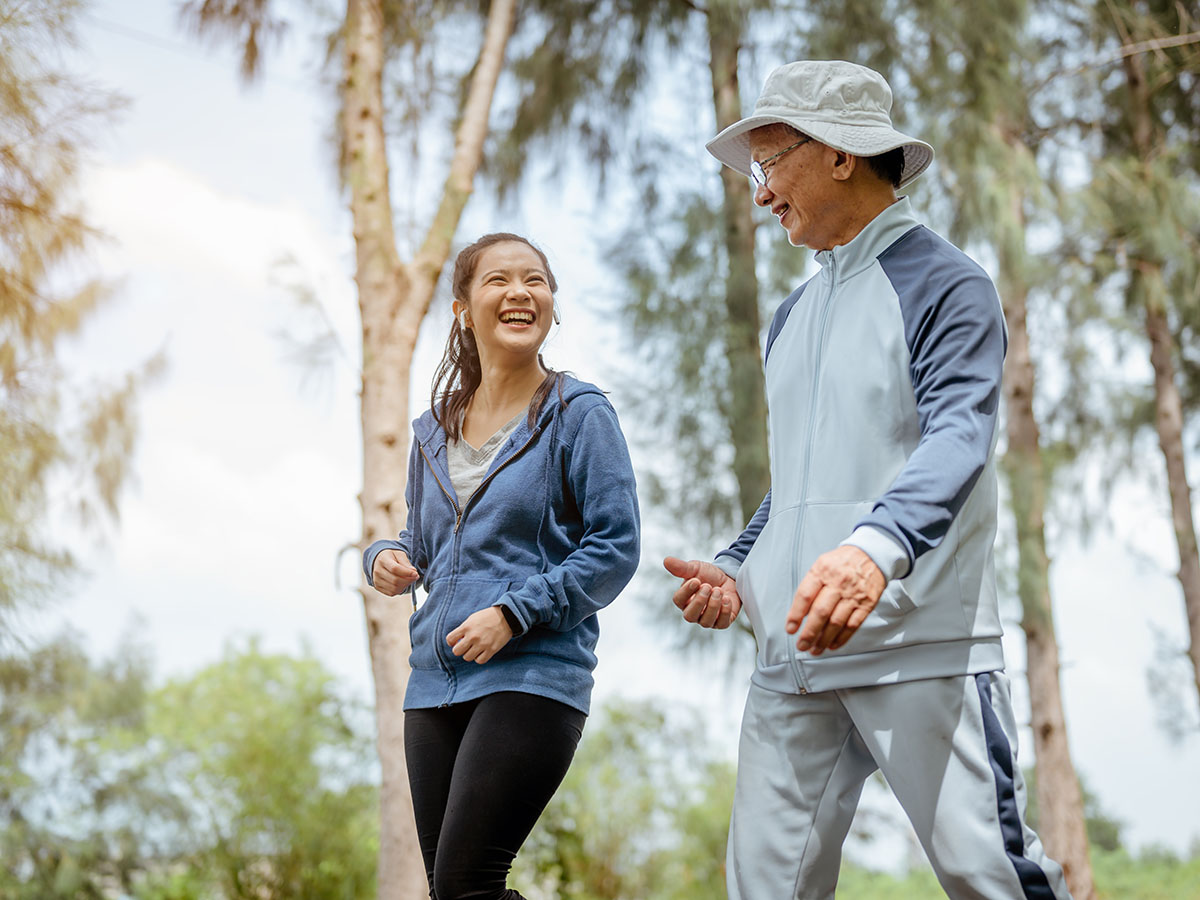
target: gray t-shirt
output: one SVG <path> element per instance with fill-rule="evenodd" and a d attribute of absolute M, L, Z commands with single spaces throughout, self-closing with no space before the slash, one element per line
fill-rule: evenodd
<path fill-rule="evenodd" d="M 458 440 L 447 440 L 447 461 L 450 478 L 461 510 L 482 481 L 490 465 L 501 446 L 526 416 L 528 411 L 523 410 L 496 432 L 478 449 L 473 447 L 462 437 Z"/>

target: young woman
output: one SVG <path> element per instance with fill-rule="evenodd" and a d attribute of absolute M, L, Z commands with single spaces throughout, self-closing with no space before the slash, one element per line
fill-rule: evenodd
<path fill-rule="evenodd" d="M 554 299 L 556 284 L 545 255 L 523 237 L 502 233 L 484 236 L 458 254 L 453 277 L 454 322 L 432 390 L 431 408 L 415 422 L 407 488 L 408 522 L 396 541 L 377 541 L 364 553 L 364 569 L 375 588 L 390 597 L 422 583 L 429 595 L 411 617 L 411 672 L 405 701 L 405 748 L 416 821 L 432 899 L 520 900 L 505 884 L 512 860 L 567 771 L 588 713 L 598 631 L 596 612 L 613 600 L 634 574 L 639 554 L 639 517 L 631 462 L 614 410 L 599 388 L 546 368 L 539 351 L 558 313 Z"/>

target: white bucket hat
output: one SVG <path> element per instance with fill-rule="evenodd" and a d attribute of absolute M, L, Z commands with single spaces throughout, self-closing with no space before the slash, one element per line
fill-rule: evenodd
<path fill-rule="evenodd" d="M 933 149 L 929 144 L 897 131 L 891 124 L 892 92 L 885 79 L 872 69 L 845 61 L 806 60 L 778 66 L 769 74 L 751 116 L 744 118 L 723 130 L 706 144 L 708 151 L 720 161 L 746 176 L 750 176 L 751 154 L 749 132 L 756 128 L 776 123 L 784 123 L 828 146 L 861 157 L 875 156 L 902 146 L 904 150 L 904 165 L 898 187 L 903 188 L 919 176 L 933 161 Z"/>

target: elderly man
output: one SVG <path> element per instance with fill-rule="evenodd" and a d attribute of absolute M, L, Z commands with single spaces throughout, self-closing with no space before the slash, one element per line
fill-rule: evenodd
<path fill-rule="evenodd" d="M 742 534 L 712 562 L 667 558 L 665 567 L 682 581 L 673 598 L 686 620 L 723 629 L 745 608 L 759 648 L 742 724 L 737 785 L 729 842 L 728 885 L 732 900 L 833 897 L 845 840 L 866 778 L 879 768 L 905 810 L 947 894 L 955 898 L 1068 898 L 1063 875 L 1023 820 L 1024 785 L 1016 757 L 1016 729 L 1004 667 L 993 564 L 997 495 L 994 455 L 1006 331 L 995 287 L 979 265 L 917 221 L 907 199 L 895 196 L 933 161 L 930 145 L 894 130 L 890 118 L 892 91 L 878 72 L 841 61 L 802 61 L 771 72 L 752 115 L 725 129 L 706 145 L 718 160 L 755 180 L 754 203 L 771 209 L 793 245 L 813 248 L 822 270 L 785 300 L 768 331 L 765 370 L 769 414 L 772 488 Z"/>

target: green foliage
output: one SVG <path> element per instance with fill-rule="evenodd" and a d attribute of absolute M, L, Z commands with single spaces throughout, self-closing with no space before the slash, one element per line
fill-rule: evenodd
<path fill-rule="evenodd" d="M 741 430 L 740 445 L 756 440 L 750 432 L 766 431 L 762 420 L 739 429 L 736 411 L 747 402 L 730 383 L 744 351 L 754 355 L 745 368 L 758 371 L 757 320 L 744 347 L 732 335 L 746 323 L 730 310 L 729 274 L 734 246 L 722 216 L 722 189 L 717 167 L 702 149 L 703 138 L 715 132 L 714 79 L 721 77 L 712 38 L 714 31 L 740 49 L 757 19 L 769 20 L 771 4 L 758 0 L 718 0 L 700 5 L 677 0 L 531 3 L 526 39 L 516 41 L 512 71 L 519 95 L 508 127 L 499 132 L 487 165 L 502 194 L 519 185 L 532 160 L 548 154 L 556 161 L 582 161 L 594 170 L 599 201 L 611 209 L 616 199 L 605 177 L 613 163 L 625 161 L 632 188 L 628 228 L 605 239 L 603 251 L 627 286 L 613 301 L 638 351 L 639 370 L 621 390 L 623 404 L 640 419 L 655 424 L 656 443 L 650 454 L 664 463 L 642 474 L 653 504 L 667 521 L 687 519 L 692 544 L 725 543 L 731 529 L 740 528 L 765 493 L 765 452 L 750 455 L 738 472 L 732 432 Z M 750 310 L 757 302 L 753 285 L 741 285 L 749 295 Z M 756 271 L 752 252 L 744 270 Z"/>
<path fill-rule="evenodd" d="M 1194 855 L 1189 860 L 1181 860 L 1169 853 L 1149 851 L 1133 858 L 1125 850 L 1099 851 L 1093 850 L 1091 857 L 1098 900 L 1190 900 L 1200 895 L 1200 855 Z M 901 874 L 872 871 L 848 864 L 842 867 L 837 890 L 837 900 L 944 900 L 945 895 L 931 869 L 924 868 Z"/>
<path fill-rule="evenodd" d="M 578 155 L 596 170 L 598 197 L 604 197 L 608 167 L 638 134 L 629 131 L 655 82 L 656 67 L 682 42 L 691 13 L 687 5 L 676 0 L 538 0 L 523 7 L 523 30 L 514 43 L 511 67 L 517 97 L 505 126 L 498 130 L 486 156 L 485 173 L 493 179 L 501 198 L 520 185 L 540 149 L 564 158 Z"/>
<path fill-rule="evenodd" d="M 187 679 L 172 681 L 149 698 L 148 730 L 160 748 L 159 759 L 173 801 L 189 811 L 182 844 L 198 862 L 194 865 L 227 897 L 364 897 L 373 894 L 377 836 L 371 741 L 367 738 L 368 710 L 341 697 L 333 676 L 314 658 L 264 654 L 253 641 L 243 649 L 228 648 L 222 660 Z"/>
<path fill-rule="evenodd" d="M 119 491 L 125 480 L 136 428 L 134 402 L 138 387 L 162 365 L 159 360 L 107 387 L 77 384 L 58 359 L 62 342 L 77 334 L 109 295 L 107 285 L 82 273 L 81 259 L 95 233 L 78 212 L 75 191 L 79 161 L 88 137 L 118 105 L 117 99 L 66 71 L 60 60 L 74 42 L 74 26 L 85 5 L 77 0 L 48 0 L 36 3 L 0 0 L 0 459 L 0 640 L 12 640 L 12 611 L 47 596 L 59 579 L 74 568 L 70 554 L 45 536 L 50 480 L 58 475 L 71 485 L 70 509 L 90 525 L 99 513 L 115 516 Z"/>
<path fill-rule="evenodd" d="M 345 900 L 374 897 L 377 798 L 365 709 L 343 698 L 332 676 L 308 654 L 299 658 L 263 654 L 255 644 L 227 651 L 224 659 L 195 675 L 152 690 L 146 652 L 126 641 L 110 661 L 91 663 L 74 639 L 62 638 L 35 651 L 0 659 L 0 799 L 0 896 L 16 900 L 133 897 L 143 900 L 223 900 L 306 897 Z"/>
<path fill-rule="evenodd" d="M 1184 374 L 1185 402 L 1193 410 L 1197 402 L 1195 335 L 1200 318 L 1200 188 L 1198 144 L 1200 137 L 1200 102 L 1194 85 L 1200 69 L 1200 43 L 1172 44 L 1173 37 L 1200 29 L 1200 9 L 1194 4 L 1106 0 L 1093 5 L 1092 39 L 1105 64 L 1097 70 L 1094 87 L 1098 98 L 1100 146 L 1090 180 L 1081 191 L 1079 228 L 1092 239 L 1088 260 L 1097 272 L 1097 288 L 1124 300 L 1125 328 L 1139 331 L 1143 308 L 1162 308 L 1178 337 L 1177 366 Z M 1127 432 L 1152 425 L 1151 417 L 1121 422 Z"/>
<path fill-rule="evenodd" d="M 1151 848 L 1134 857 L 1123 850 L 1093 854 L 1092 858 L 1098 897 L 1102 900 L 1189 900 L 1200 895 L 1200 855 L 1194 853 L 1188 860 L 1181 860 L 1171 852 Z"/>
<path fill-rule="evenodd" d="M 31 652 L 0 658 L 0 730 L 6 737 L 0 744 L 0 853 L 5 865 L 0 871 L 0 897 L 43 899 L 109 896 L 112 887 L 130 890 L 141 859 L 153 852 L 151 836 L 174 812 L 155 789 L 145 754 L 121 752 L 115 746 L 128 743 L 123 736 L 142 733 L 149 663 L 143 651 L 127 642 L 112 660 L 93 666 L 74 639 L 62 637 Z"/>
<path fill-rule="evenodd" d="M 692 522 L 688 540 L 718 540 L 744 525 L 734 501 L 736 487 L 731 480 L 732 451 L 724 411 L 737 399 L 731 396 L 729 371 L 720 337 L 727 329 L 719 210 L 711 195 L 697 192 L 672 196 L 673 217 L 659 218 L 659 207 L 650 207 L 647 221 L 653 223 L 653 236 L 639 223 L 613 242 L 610 257 L 629 289 L 619 309 L 639 358 L 638 369 L 621 392 L 626 404 L 640 421 L 655 421 L 658 427 L 635 439 L 655 442 L 649 458 L 663 460 L 665 464 L 643 473 L 651 507 L 672 520 Z"/>
<path fill-rule="evenodd" d="M 374 897 L 375 799 L 364 708 L 345 699 L 332 676 L 311 658 L 264 654 L 255 643 L 228 649 L 220 662 L 153 690 L 147 653 L 127 640 L 109 660 L 93 664 L 72 638 L 61 638 L 28 654 L 0 659 L 0 847 L 0 896 L 14 900 L 116 900 L 269 900 L 298 897 L 341 900 Z M 724 897 L 725 844 L 734 782 L 733 764 L 718 757 L 699 722 L 650 703 L 617 703 L 593 716 L 567 778 L 516 860 L 513 882 L 531 900 L 715 900 Z M 1200 885 L 1200 854 L 1181 860 L 1170 852 L 1151 849 L 1135 857 L 1097 833 L 1095 826 L 1117 828 L 1086 792 L 1098 895 L 1103 900 L 1191 900 Z M 919 900 L 944 896 L 928 867 L 898 875 L 871 871 L 846 863 L 839 883 L 838 900 Z"/>
<path fill-rule="evenodd" d="M 1099 798 L 1085 783 L 1081 781 L 1081 789 L 1086 831 L 1090 847 L 1095 851 L 1112 852 L 1123 850 L 1122 837 L 1123 823 L 1109 815 L 1103 808 Z M 1039 810 L 1036 785 L 1036 770 L 1032 768 L 1024 769 L 1024 776 L 1026 784 L 1026 823 L 1036 832 L 1039 827 Z"/>
<path fill-rule="evenodd" d="M 611 705 L 589 725 L 568 775 L 516 860 L 513 883 L 529 897 L 555 897 L 564 900 L 718 900 L 725 896 L 724 873 L 725 846 L 733 786 L 733 765 L 716 757 L 697 723 L 679 723 L 659 707 L 646 703 Z"/>
<path fill-rule="evenodd" d="M 931 868 L 917 869 L 902 875 L 865 869 L 851 864 L 844 864 L 839 875 L 837 890 L 837 900 L 944 900 L 946 895 L 940 886 Z"/>

